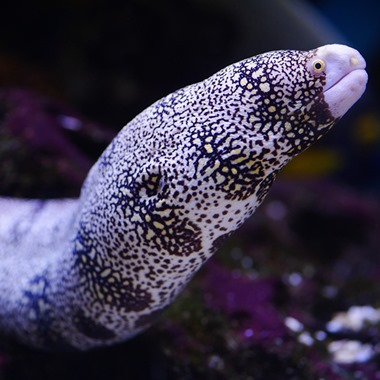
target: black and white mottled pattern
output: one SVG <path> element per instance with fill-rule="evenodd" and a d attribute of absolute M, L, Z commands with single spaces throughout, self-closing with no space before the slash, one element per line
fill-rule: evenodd
<path fill-rule="evenodd" d="M 0 327 L 4 333 L 17 336 L 21 341 L 42 348 L 77 348 L 83 350 L 128 339 L 148 327 L 164 308 L 168 306 L 221 242 L 250 216 L 265 197 L 277 173 L 288 161 L 326 133 L 340 116 L 337 105 L 332 112 L 324 94 L 329 80 L 327 52 L 334 50 L 324 47 L 309 52 L 281 51 L 266 53 L 229 66 L 204 81 L 177 91 L 153 104 L 125 126 L 92 168 L 84 184 L 79 200 L 36 201 L 0 199 Z M 354 67 L 353 58 L 362 59 L 354 49 L 339 47 L 337 55 L 349 54 L 350 65 Z M 317 61 L 322 60 L 322 71 Z"/>

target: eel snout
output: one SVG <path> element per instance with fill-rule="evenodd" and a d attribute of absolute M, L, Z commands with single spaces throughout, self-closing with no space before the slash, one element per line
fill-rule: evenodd
<path fill-rule="evenodd" d="M 368 78 L 367 72 L 365 71 L 366 63 L 364 59 L 358 51 L 345 45 L 331 44 L 333 45 L 327 45 L 317 49 L 315 58 L 323 60 L 325 65 L 326 82 L 324 86 L 324 98 L 329 107 L 331 113 L 334 118 L 339 118 L 343 116 L 363 94 L 365 90 Z"/>

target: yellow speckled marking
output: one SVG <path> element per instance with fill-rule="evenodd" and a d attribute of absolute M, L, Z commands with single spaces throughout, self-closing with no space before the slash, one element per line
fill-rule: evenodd
<path fill-rule="evenodd" d="M 244 161 L 245 159 L 246 161 L 246 157 L 242 156 L 239 157 L 234 160 L 233 161 L 234 164 L 238 164 Z"/>
<path fill-rule="evenodd" d="M 164 229 L 165 226 L 161 223 L 156 221 L 154 221 L 153 224 L 156 228 L 160 229 Z"/>
<path fill-rule="evenodd" d="M 132 215 L 131 220 L 133 222 L 140 222 L 141 224 L 141 218 L 139 214 L 140 209 L 139 207 L 135 207 L 135 209 L 136 213 Z"/>
<path fill-rule="evenodd" d="M 241 79 L 240 84 L 240 85 L 244 87 L 248 82 L 246 78 L 245 77 Z"/>
<path fill-rule="evenodd" d="M 218 160 L 216 160 L 214 164 L 213 169 L 214 170 L 218 169 L 220 166 L 220 161 Z"/>
<path fill-rule="evenodd" d="M 148 240 L 152 239 L 152 238 L 154 235 L 154 231 L 152 230 L 148 230 L 148 232 L 145 236 L 146 239 Z"/>
<path fill-rule="evenodd" d="M 100 276 L 104 278 L 105 277 L 106 277 L 111 273 L 111 269 L 109 268 L 107 268 L 100 273 Z"/>
<path fill-rule="evenodd" d="M 206 144 L 204 147 L 208 153 L 212 153 L 213 151 L 213 149 L 211 145 L 210 144 Z"/>
<path fill-rule="evenodd" d="M 216 183 L 220 185 L 221 184 L 226 180 L 226 177 L 221 175 L 221 174 L 218 173 L 216 177 Z"/>
<path fill-rule="evenodd" d="M 260 89 L 264 92 L 269 92 L 270 88 L 270 87 L 269 83 L 265 82 L 266 83 L 261 83 L 259 87 L 260 87 Z"/>
<path fill-rule="evenodd" d="M 263 73 L 263 69 L 262 68 L 258 68 L 260 69 L 253 71 L 252 76 L 253 79 L 256 79 L 260 77 L 260 75 L 261 77 Z"/>

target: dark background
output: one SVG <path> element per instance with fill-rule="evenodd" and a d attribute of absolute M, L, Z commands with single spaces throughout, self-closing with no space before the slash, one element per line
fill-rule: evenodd
<path fill-rule="evenodd" d="M 377 194 L 379 187 L 380 158 L 379 77 L 378 69 L 380 58 L 379 4 L 374 0 L 351 2 L 340 0 L 289 1 L 281 0 L 259 1 L 252 0 L 224 1 L 209 0 L 185 1 L 161 0 L 103 1 L 99 0 L 53 1 L 36 0 L 32 2 L 18 1 L 3 3 L 0 19 L 0 87 L 19 87 L 38 90 L 42 94 L 65 102 L 90 119 L 106 126 L 116 132 L 139 112 L 159 98 L 174 90 L 207 77 L 226 65 L 249 56 L 275 49 L 311 49 L 326 43 L 345 43 L 358 49 L 367 58 L 369 75 L 368 91 L 362 99 L 325 140 L 323 144 L 288 169 L 288 175 L 312 177 L 328 176 Z M 92 152 L 93 161 L 103 147 Z"/>

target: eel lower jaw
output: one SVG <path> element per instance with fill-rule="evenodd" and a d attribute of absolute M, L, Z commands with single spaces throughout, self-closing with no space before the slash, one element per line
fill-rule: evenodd
<path fill-rule="evenodd" d="M 331 114 L 335 119 L 342 117 L 357 101 L 364 93 L 368 79 L 368 75 L 364 68 L 358 68 L 351 71 L 343 77 L 331 87 L 324 91 L 324 99 L 328 106 Z"/>

